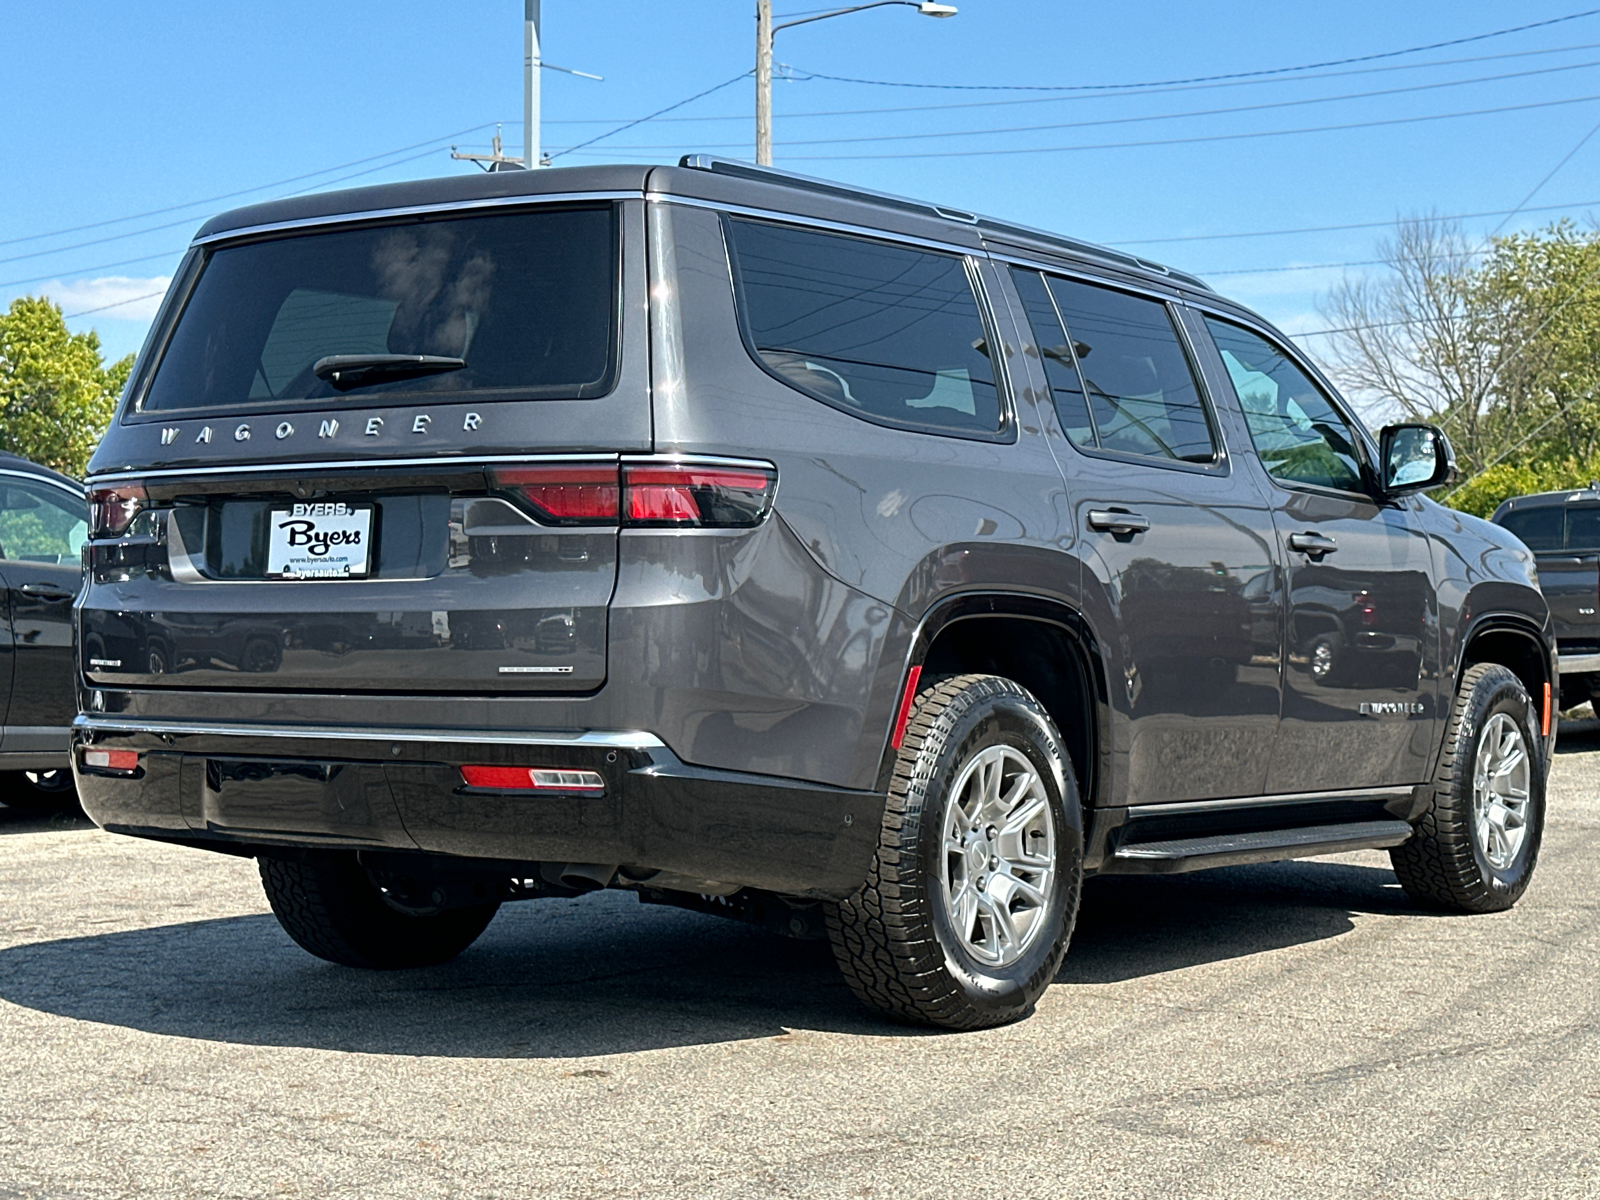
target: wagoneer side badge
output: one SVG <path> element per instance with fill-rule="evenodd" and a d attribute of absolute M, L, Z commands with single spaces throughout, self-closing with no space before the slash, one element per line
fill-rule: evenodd
<path fill-rule="evenodd" d="M 1384 716 L 1389 715 L 1421 715 L 1424 711 L 1424 705 L 1420 702 L 1360 702 L 1359 711 L 1362 715 Z"/>

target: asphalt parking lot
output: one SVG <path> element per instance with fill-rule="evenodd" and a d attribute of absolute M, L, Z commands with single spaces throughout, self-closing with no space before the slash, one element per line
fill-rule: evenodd
<path fill-rule="evenodd" d="M 1600 723 L 1586 722 L 1562 735 L 1539 878 L 1514 913 L 1475 918 L 1425 916 L 1408 905 L 1380 853 L 1169 878 L 1093 882 L 1068 964 L 1032 1019 L 1003 1030 L 951 1036 L 887 1026 L 855 1008 L 823 944 L 787 941 L 713 918 L 639 905 L 623 893 L 507 906 L 478 945 L 449 966 L 406 974 L 365 974 L 317 962 L 290 944 L 266 909 L 252 863 L 104 835 L 82 821 L 0 812 L 0 1199 L 103 1196 L 706 1197 L 1563 1197 L 1600 1197 Z"/>

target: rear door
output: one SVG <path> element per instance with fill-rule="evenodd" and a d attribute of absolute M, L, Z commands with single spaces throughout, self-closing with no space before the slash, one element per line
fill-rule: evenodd
<path fill-rule="evenodd" d="M 1074 448 L 1062 465 L 1085 556 L 1085 606 L 1107 645 L 1114 707 L 1120 714 L 1117 753 L 1125 755 L 1129 803 L 1148 803 L 1256 795 L 1265 784 L 1280 708 L 1278 663 L 1282 610 L 1272 519 L 1255 483 L 1231 462 L 1202 392 L 1174 313 L 1164 301 L 1017 267 L 1011 274 L 1031 322 L 1060 419 Z"/>
<path fill-rule="evenodd" d="M 9 752 L 66 751 L 61 734 L 77 713 L 73 674 L 72 607 L 82 582 L 82 546 L 87 537 L 87 505 L 81 493 L 42 478 L 10 474 L 0 475 L 0 576 L 5 582 L 11 626 L 14 662 L 5 737 L 0 749 Z"/>

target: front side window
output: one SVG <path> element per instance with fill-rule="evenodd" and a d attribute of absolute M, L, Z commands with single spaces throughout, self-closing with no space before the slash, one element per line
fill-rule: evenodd
<path fill-rule="evenodd" d="M 1362 474 L 1355 435 L 1328 397 L 1293 363 L 1286 352 L 1252 331 L 1208 316 L 1206 321 L 1232 381 L 1262 466 L 1276 479 L 1289 484 L 1305 484 L 1347 491 L 1362 491 Z"/>
<path fill-rule="evenodd" d="M 1122 453 L 1196 463 L 1214 462 L 1217 448 L 1196 379 L 1165 304 L 1107 288 L 1051 276 L 1047 283 L 1068 335 L 1067 342 L 1082 377 L 1099 448 Z"/>
<path fill-rule="evenodd" d="M 146 411 L 282 406 L 309 401 L 365 400 L 404 392 L 405 399 L 466 400 L 499 390 L 516 397 L 580 398 L 608 391 L 616 338 L 617 236 L 610 206 L 448 217 L 299 234 L 220 248 L 210 252 L 163 354 L 141 408 Z"/>
<path fill-rule="evenodd" d="M 0 558 L 54 564 L 77 564 L 80 560 L 81 548 L 88 536 L 86 500 L 48 484 L 19 480 L 14 477 L 0 476 Z"/>
<path fill-rule="evenodd" d="M 751 349 L 765 367 L 787 383 L 823 402 L 873 421 L 938 433 L 992 435 L 1001 428 L 1001 411 L 986 331 L 963 258 L 850 236 L 730 217 L 726 222 L 742 320 Z"/>

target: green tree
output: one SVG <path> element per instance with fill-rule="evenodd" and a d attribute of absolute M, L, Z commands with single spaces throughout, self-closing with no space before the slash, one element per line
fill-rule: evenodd
<path fill-rule="evenodd" d="M 79 478 L 108 424 L 135 358 L 131 354 L 108 366 L 103 361 L 97 333 L 70 334 L 59 307 L 46 298 L 23 297 L 16 300 L 0 318 L 0 448 Z"/>
<path fill-rule="evenodd" d="M 1344 388 L 1383 412 L 1442 425 L 1456 448 L 1464 482 L 1445 501 L 1464 510 L 1487 516 L 1506 496 L 1586 485 L 1600 473 L 1600 234 L 1562 221 L 1538 231 L 1473 243 L 1452 223 L 1421 219 L 1402 222 L 1379 249 L 1388 271 L 1376 279 L 1346 280 L 1331 291 L 1322 309 L 1335 328 L 1332 372 Z"/>

